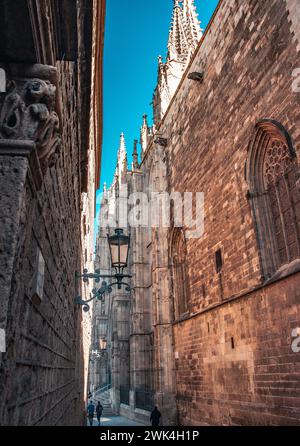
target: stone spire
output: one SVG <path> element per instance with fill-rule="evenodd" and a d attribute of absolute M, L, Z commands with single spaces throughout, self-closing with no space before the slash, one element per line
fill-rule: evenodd
<path fill-rule="evenodd" d="M 148 138 L 149 128 L 147 120 L 147 116 L 145 113 L 143 116 L 143 122 L 140 131 L 140 142 L 142 150 L 142 154 L 144 154 L 146 150 L 148 142 Z"/>
<path fill-rule="evenodd" d="M 178 0 L 174 0 L 174 4 L 172 21 L 170 30 L 169 35 L 168 48 L 168 52 L 167 61 L 175 60 L 178 61 L 185 61 L 188 55 L 188 46 L 186 38 L 185 27 L 183 12 L 181 8 Z"/>
<path fill-rule="evenodd" d="M 183 14 L 185 26 L 185 32 L 189 48 L 191 54 L 195 50 L 202 36 L 202 31 L 200 27 L 200 23 L 198 19 L 198 15 L 196 11 L 196 7 L 193 0 L 183 0 Z"/>
<path fill-rule="evenodd" d="M 202 35 L 194 2 L 194 0 L 173 0 L 174 3 L 173 10 L 172 20 L 169 34 L 167 58 L 165 64 L 160 56 L 158 63 L 158 82 L 155 90 L 153 99 L 154 119 L 155 125 L 159 124 L 165 113 L 179 84 L 185 70 L 189 62 L 191 57 L 195 50 Z"/>
<path fill-rule="evenodd" d="M 139 168 L 138 153 L 137 147 L 138 141 L 139 140 L 134 140 L 134 151 L 132 157 L 133 155 L 132 169 L 133 171 Z"/>
<path fill-rule="evenodd" d="M 127 163 L 128 165 L 127 158 L 127 154 L 124 133 L 122 132 L 120 136 L 120 142 L 118 151 L 117 162 L 115 177 L 122 183 L 126 181 L 127 169 Z"/>
<path fill-rule="evenodd" d="M 122 159 L 122 160 L 127 157 L 126 146 L 124 133 L 122 132 L 120 136 L 120 142 L 118 152 L 118 161 Z"/>
<path fill-rule="evenodd" d="M 143 116 L 143 121 L 142 125 L 140 129 L 140 135 L 141 155 L 141 160 L 143 159 L 144 153 L 145 153 L 150 140 L 155 132 L 155 126 L 149 126 L 148 123 L 147 115 L 145 113 Z"/>

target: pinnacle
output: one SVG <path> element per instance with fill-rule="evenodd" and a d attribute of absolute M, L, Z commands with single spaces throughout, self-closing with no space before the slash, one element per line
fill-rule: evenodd
<path fill-rule="evenodd" d="M 135 139 L 134 142 L 134 151 L 132 156 L 133 156 L 132 170 L 139 168 L 138 155 L 137 144 L 138 146 L 138 140 Z"/>
<path fill-rule="evenodd" d="M 144 114 L 143 117 L 143 127 L 148 128 L 148 124 L 147 119 L 148 118 L 147 114 Z"/>
<path fill-rule="evenodd" d="M 173 60 L 181 61 L 183 62 L 188 60 L 190 54 L 196 47 L 201 35 L 199 24 L 194 3 L 194 0 L 174 0 L 173 15 L 169 34 L 168 51 L 168 61 Z M 183 4 L 183 6 L 179 5 Z"/>
<path fill-rule="evenodd" d="M 174 2 L 174 8 L 180 7 L 180 4 L 178 3 L 182 3 L 182 0 L 173 0 Z"/>
<path fill-rule="evenodd" d="M 123 132 L 122 132 L 120 136 L 120 142 L 118 156 L 119 158 L 122 157 L 122 154 L 126 153 L 126 147 L 125 136 Z"/>

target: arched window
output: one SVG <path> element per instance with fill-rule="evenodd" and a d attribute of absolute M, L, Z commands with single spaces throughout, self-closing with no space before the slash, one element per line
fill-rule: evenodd
<path fill-rule="evenodd" d="M 186 259 L 187 255 L 186 250 L 186 243 L 184 233 L 182 229 L 176 229 L 173 234 L 171 246 L 172 279 L 173 283 L 174 303 L 175 318 L 179 318 L 181 316 L 185 314 L 189 311 L 189 288 Z"/>
<path fill-rule="evenodd" d="M 248 182 L 250 186 L 249 197 L 252 207 L 255 220 L 264 280 L 268 279 L 280 268 L 296 259 L 300 258 L 300 195 L 297 185 L 298 166 L 296 156 L 290 136 L 281 124 L 271 120 L 263 120 L 256 125 L 257 132 L 250 146 L 247 169 Z"/>

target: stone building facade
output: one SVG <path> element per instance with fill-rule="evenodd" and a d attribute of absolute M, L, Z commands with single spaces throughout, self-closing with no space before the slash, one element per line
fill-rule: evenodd
<path fill-rule="evenodd" d="M 132 168 L 128 168 L 123 135 L 121 140 L 116 173 L 112 186 L 104 194 L 97 248 L 98 265 L 105 270 L 110 268 L 105 234 L 113 229 L 105 226 L 109 214 L 114 215 L 125 203 L 124 193 L 140 192 L 149 197 L 152 192 L 204 193 L 204 231 L 200 237 L 188 238 L 189 227 L 152 227 L 140 207 L 139 227 L 123 226 L 131 236 L 130 269 L 132 292 L 116 292 L 97 305 L 96 314 L 101 314 L 101 334 L 106 332 L 108 347 L 101 366 L 110 374 L 97 373 L 99 387 L 111 376 L 113 409 L 134 418 L 143 418 L 155 401 L 163 413 L 163 425 L 300 425 L 300 398 L 299 387 L 300 369 L 299 336 L 300 328 L 300 195 L 299 170 L 300 144 L 300 96 L 295 77 L 300 65 L 300 44 L 299 35 L 300 3 L 294 0 L 221 0 L 208 26 L 196 47 L 186 37 L 189 26 L 197 26 L 193 1 L 174 2 L 174 19 L 170 33 L 168 58 L 165 66 L 159 61 L 158 85 L 154 95 L 154 127 L 149 127 L 145 116 L 141 131 L 141 163 L 137 157 L 136 141 Z M 183 60 L 185 64 L 175 92 L 165 87 L 172 84 L 169 54 L 173 41 L 172 66 Z M 146 197 L 141 194 L 129 204 L 129 211 Z M 187 15 L 194 18 L 191 23 L 186 20 Z"/>
<path fill-rule="evenodd" d="M 83 317 L 81 308 L 76 305 L 75 272 L 93 263 L 93 225 L 95 210 L 95 191 L 99 184 L 102 113 L 102 56 L 105 2 L 88 0 L 72 1 L 0 0 L 0 72 L 1 78 L 0 109 L 0 327 L 6 341 L 0 352 L 0 425 L 83 425 L 86 400 L 88 359 L 91 325 L 91 315 Z"/>

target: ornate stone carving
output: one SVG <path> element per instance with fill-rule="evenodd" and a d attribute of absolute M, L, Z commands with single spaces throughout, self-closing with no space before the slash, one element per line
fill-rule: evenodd
<path fill-rule="evenodd" d="M 289 150 L 286 144 L 279 140 L 272 140 L 266 152 L 265 160 L 264 165 L 264 176 L 267 189 L 268 186 L 276 183 L 276 181 L 291 169 L 293 165 L 293 161 L 289 152 Z"/>
<path fill-rule="evenodd" d="M 56 87 L 51 81 L 37 78 L 29 78 L 16 77 L 12 79 L 8 78 L 6 93 L 0 95 L 0 139 L 32 141 L 36 144 L 38 158 L 41 166 L 42 172 L 45 173 L 47 167 L 53 163 L 54 157 L 60 148 L 61 144 L 59 129 L 59 119 L 55 109 Z"/>

